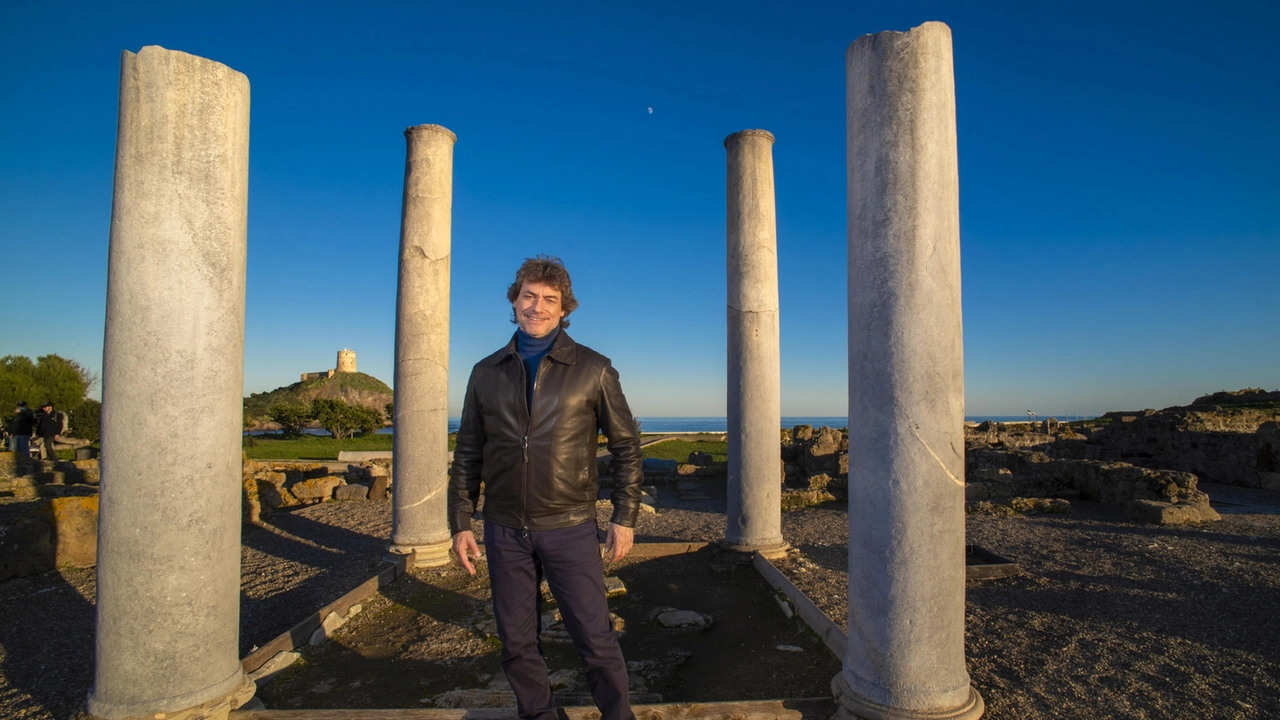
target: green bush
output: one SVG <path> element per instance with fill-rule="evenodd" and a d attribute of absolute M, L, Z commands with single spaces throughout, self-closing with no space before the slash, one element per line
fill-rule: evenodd
<path fill-rule="evenodd" d="M 87 397 L 69 412 L 70 436 L 94 442 L 98 442 L 101 438 L 101 402 Z"/>
<path fill-rule="evenodd" d="M 332 434 L 337 439 L 350 438 L 357 434 L 370 434 L 382 425 L 381 413 L 361 406 L 350 405 L 340 400 L 318 398 L 312 401 L 310 412 L 311 418 Z"/>
<path fill-rule="evenodd" d="M 269 413 L 271 420 L 280 425 L 282 431 L 286 434 L 300 434 L 313 418 L 309 408 L 302 406 L 282 403 L 274 405 L 270 408 Z"/>
<path fill-rule="evenodd" d="M 51 400 L 57 410 L 66 412 L 79 406 L 88 392 L 98 381 L 97 376 L 74 361 L 52 354 L 38 357 L 35 362 L 24 356 L 12 355 L 0 357 L 0 406 L 8 418 L 19 400 L 26 400 L 34 411 L 47 400 Z"/>

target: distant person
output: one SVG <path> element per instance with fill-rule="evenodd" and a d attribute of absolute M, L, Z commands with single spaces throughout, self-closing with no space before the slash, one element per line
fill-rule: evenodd
<path fill-rule="evenodd" d="M 55 411 L 52 401 L 46 401 L 41 408 L 41 412 L 36 419 L 36 433 L 40 439 L 42 458 L 57 463 L 55 446 L 64 429 L 61 415 Z"/>
<path fill-rule="evenodd" d="M 30 439 L 35 426 L 35 417 L 25 401 L 19 401 L 15 407 L 14 416 L 9 425 L 9 449 L 17 454 L 19 459 L 28 460 L 30 456 Z"/>
<path fill-rule="evenodd" d="M 629 552 L 639 508 L 642 461 L 637 428 L 610 360 L 568 337 L 566 316 L 577 307 L 567 271 L 558 259 L 542 256 L 524 261 L 507 293 L 518 329 L 504 348 L 474 365 L 466 391 L 449 483 L 448 514 L 457 562 L 474 575 L 471 558 L 481 556 L 470 525 L 484 484 L 484 539 L 503 669 L 516 698 L 520 719 L 555 720 L 557 716 L 540 641 L 541 583 L 544 575 L 584 665 L 586 678 L 602 720 L 634 720 L 628 693 L 628 673 L 608 611 L 596 520 L 597 481 L 596 456 L 598 431 L 607 436 L 614 482 L 612 515 L 604 546 L 614 562 Z"/>

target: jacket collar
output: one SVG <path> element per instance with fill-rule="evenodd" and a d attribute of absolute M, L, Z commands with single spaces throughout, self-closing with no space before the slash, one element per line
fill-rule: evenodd
<path fill-rule="evenodd" d="M 571 365 L 576 364 L 578 345 L 568 334 L 565 329 L 561 328 L 547 356 L 559 362 Z M 514 333 L 502 353 L 503 360 L 510 358 L 519 358 L 517 347 L 518 334 Z"/>

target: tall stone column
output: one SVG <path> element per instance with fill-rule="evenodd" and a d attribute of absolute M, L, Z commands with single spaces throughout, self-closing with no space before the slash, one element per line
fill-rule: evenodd
<path fill-rule="evenodd" d="M 905 33 L 886 32 L 860 37 L 847 51 L 847 125 L 849 309 L 849 540 L 848 649 L 833 687 L 844 717 L 884 719 L 980 717 L 985 707 L 966 674 L 964 648 L 965 564 L 963 494 L 964 410 L 957 153 L 951 35 L 948 26 L 932 21 Z"/>
<path fill-rule="evenodd" d="M 451 538 L 447 519 L 448 423 L 448 378 L 451 236 L 452 166 L 456 135 L 440 125 L 421 125 L 405 130 L 407 142 L 397 304 L 393 471 L 393 511 L 392 552 L 415 553 L 417 566 L 436 566 L 448 563 Z"/>
<path fill-rule="evenodd" d="M 249 84 L 246 76 L 214 61 L 151 45 L 122 57 L 115 179 L 110 235 L 103 375 L 101 490 L 98 538 L 96 668 L 86 710 L 101 718 L 152 717 L 195 708 L 209 717 L 218 717 L 252 696 L 253 684 L 242 672 L 238 656 L 241 536 L 241 463 L 249 112 Z"/>
<path fill-rule="evenodd" d="M 727 233 L 728 497 L 725 547 L 746 552 L 759 551 L 769 556 L 783 554 L 787 547 L 781 535 L 780 379 L 779 316 L 775 198 L 772 156 L 773 134 L 763 130 L 745 130 L 726 137 L 727 163 Z"/>

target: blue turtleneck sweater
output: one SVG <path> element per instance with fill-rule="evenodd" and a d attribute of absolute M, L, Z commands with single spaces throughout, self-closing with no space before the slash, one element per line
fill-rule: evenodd
<path fill-rule="evenodd" d="M 542 338 L 535 338 L 527 334 L 521 329 L 517 329 L 517 351 L 524 363 L 527 377 L 526 394 L 527 405 L 531 413 L 533 395 L 538 368 L 542 359 L 550 350 L 559 332 L 558 327 Z"/>

